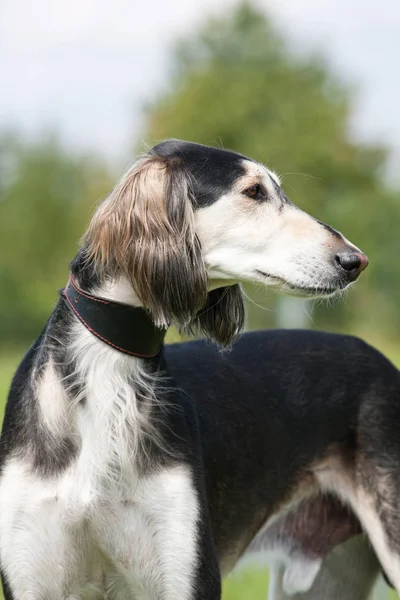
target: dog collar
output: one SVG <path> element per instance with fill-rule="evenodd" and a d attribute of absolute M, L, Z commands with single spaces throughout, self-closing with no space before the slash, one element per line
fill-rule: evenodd
<path fill-rule="evenodd" d="M 156 327 L 147 311 L 143 308 L 133 307 L 93 296 L 78 289 L 71 277 L 62 293 L 68 305 L 86 328 L 94 335 L 110 346 L 124 353 L 138 357 L 149 358 L 156 356 L 160 352 L 167 329 L 161 329 Z"/>

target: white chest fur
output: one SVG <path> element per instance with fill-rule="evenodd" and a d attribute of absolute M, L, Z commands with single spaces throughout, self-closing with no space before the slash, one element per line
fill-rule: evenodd
<path fill-rule="evenodd" d="M 196 563 L 196 546 L 198 506 L 189 471 L 183 466 L 177 466 L 137 480 L 137 487 L 133 490 L 102 491 L 88 487 L 77 488 L 75 466 L 57 480 L 44 481 L 28 474 L 23 464 L 14 460 L 7 465 L 0 486 L 0 554 L 16 597 L 38 598 L 47 595 L 55 600 L 67 597 L 82 600 L 102 598 L 108 588 L 110 598 L 123 599 L 129 592 L 139 599 L 167 598 L 190 599 Z"/>
<path fill-rule="evenodd" d="M 143 433 L 157 435 L 149 422 L 149 405 L 138 405 L 134 387 L 138 382 L 152 402 L 155 398 L 155 384 L 143 370 L 139 361 L 110 349 L 79 325 L 73 348 L 80 369 L 75 378 L 81 391 L 77 397 L 70 399 L 51 362 L 37 384 L 37 407 L 41 412 L 43 425 L 56 437 L 67 433 L 77 440 L 78 452 L 67 470 L 46 479 L 33 472 L 28 451 L 24 458 L 13 458 L 5 465 L 0 483 L 0 548 L 1 562 L 16 598 L 34 600 L 45 597 L 54 600 L 95 600 L 104 598 L 120 600 L 133 596 L 137 600 L 153 600 L 161 597 L 165 600 L 188 600 L 192 598 L 197 561 L 197 526 L 199 506 L 190 471 L 184 464 L 156 469 L 145 476 L 139 476 L 137 467 Z"/>

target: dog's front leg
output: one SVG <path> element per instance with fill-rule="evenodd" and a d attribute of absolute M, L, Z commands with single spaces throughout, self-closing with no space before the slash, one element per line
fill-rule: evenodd
<path fill-rule="evenodd" d="M 115 594 L 112 599 L 119 600 L 126 597 L 122 589 L 128 589 L 130 594 L 138 600 L 220 600 L 221 594 L 220 576 L 209 525 L 201 492 L 193 480 L 191 469 L 182 463 L 167 467 L 160 467 L 154 472 L 140 478 L 133 496 L 122 498 L 117 502 L 113 501 L 103 513 L 99 513 L 95 523 L 95 536 L 102 551 L 113 565 L 117 578 L 109 587 L 121 590 L 121 595 Z"/>

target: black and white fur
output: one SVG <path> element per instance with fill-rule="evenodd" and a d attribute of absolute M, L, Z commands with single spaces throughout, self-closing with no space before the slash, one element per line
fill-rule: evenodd
<path fill-rule="evenodd" d="M 0 449 L 0 562 L 6 600 L 85 600 L 134 598 L 138 600 L 219 600 L 221 580 L 248 550 L 262 550 L 273 557 L 272 597 L 281 600 L 285 595 L 311 590 L 320 567 L 328 573 L 331 548 L 365 530 L 390 580 L 400 590 L 397 548 L 397 394 L 400 382 L 397 370 L 378 353 L 357 339 L 326 334 L 282 332 L 243 335 L 227 354 L 202 341 L 167 347 L 152 360 L 128 356 L 106 345 L 85 328 L 60 298 L 41 336 L 31 347 L 14 377 L 6 409 Z M 188 330 L 201 330 L 211 339 L 228 346 L 243 326 L 243 309 L 239 281 L 257 281 L 285 292 L 309 296 L 327 296 L 347 287 L 367 264 L 367 258 L 338 232 L 300 211 L 284 195 L 277 176 L 259 164 L 233 152 L 169 140 L 155 147 L 130 170 L 98 209 L 85 236 L 84 243 L 71 268 L 74 281 L 85 293 L 149 309 L 157 326 L 167 327 L 171 321 Z M 371 586 L 362 575 L 364 590 Z"/>

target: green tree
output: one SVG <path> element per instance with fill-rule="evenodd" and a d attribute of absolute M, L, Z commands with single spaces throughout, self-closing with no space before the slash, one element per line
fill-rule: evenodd
<path fill-rule="evenodd" d="M 68 264 L 76 253 L 78 241 L 83 232 L 93 205 L 111 187 L 111 180 L 103 166 L 91 157 L 72 156 L 52 138 L 36 144 L 23 144 L 12 136 L 6 136 L 0 143 L 0 305 L 1 309 L 0 330 L 0 342 L 27 342 L 37 336 L 46 321 L 50 311 L 57 298 L 57 289 L 64 287 L 68 274 Z"/>
<path fill-rule="evenodd" d="M 394 230 L 399 213 L 398 195 L 385 189 L 382 178 L 386 155 L 384 148 L 357 143 L 350 133 L 349 122 L 352 115 L 352 94 L 317 56 L 299 57 L 289 50 L 285 40 L 264 13 L 247 3 L 240 3 L 229 16 L 209 20 L 197 33 L 179 42 L 171 56 L 172 74 L 168 87 L 161 92 L 146 109 L 146 125 L 144 137 L 149 144 L 171 136 L 209 144 L 220 144 L 260 160 L 281 174 L 287 194 L 300 206 L 338 229 L 370 255 L 371 265 L 355 288 L 332 310 L 325 304 L 316 306 L 315 320 L 319 326 L 363 330 L 375 327 L 393 329 L 393 318 L 400 325 L 400 312 L 397 308 L 400 298 L 400 269 L 395 259 L 400 249 L 400 242 Z M 249 327 L 272 326 L 275 322 L 275 311 L 263 311 L 252 305 L 248 305 Z M 268 300 L 265 291 L 247 290 L 255 300 L 274 309 L 275 298 Z M 385 308 L 384 315 L 380 314 L 383 302 Z"/>

